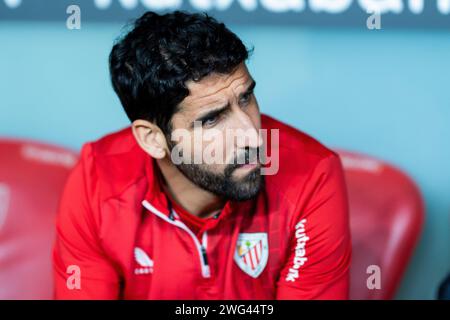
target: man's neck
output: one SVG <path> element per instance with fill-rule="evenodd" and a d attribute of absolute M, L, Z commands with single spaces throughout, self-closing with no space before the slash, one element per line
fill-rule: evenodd
<path fill-rule="evenodd" d="M 192 214 L 202 218 L 207 218 L 213 215 L 223 208 L 225 202 L 223 199 L 212 193 L 200 188 L 183 175 L 170 161 L 166 159 L 158 160 L 156 162 L 161 172 L 165 182 L 163 188 L 170 196 L 179 205 Z"/>

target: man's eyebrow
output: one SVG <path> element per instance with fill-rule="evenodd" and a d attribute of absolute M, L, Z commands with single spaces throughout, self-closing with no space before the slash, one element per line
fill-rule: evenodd
<path fill-rule="evenodd" d="M 202 123 L 206 120 L 210 118 L 213 118 L 225 112 L 230 108 L 230 104 L 228 102 L 226 105 L 212 110 L 210 110 L 204 114 L 199 116 L 191 125 L 192 129 L 194 127 L 194 123 L 195 121 L 199 121 Z"/>
<path fill-rule="evenodd" d="M 254 80 L 252 80 L 252 82 L 248 87 L 245 92 L 244 92 L 239 95 L 239 99 L 240 99 L 245 95 L 253 91 L 256 85 L 256 81 Z"/>
<path fill-rule="evenodd" d="M 191 123 L 191 128 L 195 127 L 194 126 L 195 121 L 198 121 L 202 123 L 209 118 L 212 118 L 217 116 L 225 112 L 230 108 L 230 104 L 228 102 L 226 105 L 209 111 L 202 115 L 201 115 L 195 120 Z M 252 80 L 251 84 L 249 85 L 245 91 L 239 95 L 239 99 L 241 99 L 243 95 L 247 94 L 254 90 L 254 89 L 256 85 L 256 81 Z"/>

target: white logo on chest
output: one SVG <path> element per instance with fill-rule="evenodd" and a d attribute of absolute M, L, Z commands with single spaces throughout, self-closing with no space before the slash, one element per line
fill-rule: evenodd
<path fill-rule="evenodd" d="M 137 247 L 134 250 L 134 256 L 136 261 L 139 266 L 135 268 L 134 273 L 137 274 L 146 274 L 153 273 L 153 270 L 154 262 L 141 248 Z"/>

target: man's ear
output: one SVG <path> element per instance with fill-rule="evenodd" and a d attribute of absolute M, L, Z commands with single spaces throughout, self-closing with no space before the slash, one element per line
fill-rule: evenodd
<path fill-rule="evenodd" d="M 151 156 L 156 159 L 161 159 L 165 157 L 169 152 L 165 136 L 160 128 L 156 125 L 149 121 L 139 119 L 132 122 L 132 131 L 135 138 L 140 147 Z"/>

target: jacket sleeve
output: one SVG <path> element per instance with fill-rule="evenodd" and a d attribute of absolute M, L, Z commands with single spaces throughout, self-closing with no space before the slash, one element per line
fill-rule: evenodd
<path fill-rule="evenodd" d="M 98 228 L 94 213 L 95 209 L 95 169 L 93 165 L 94 159 L 91 145 L 87 144 L 82 148 L 81 158 L 69 176 L 60 200 L 56 224 L 56 238 L 53 251 L 53 258 L 55 289 L 55 299 L 117 299 L 119 294 L 119 278 L 114 266 L 106 257 L 102 251 L 97 235 Z"/>
<path fill-rule="evenodd" d="M 318 299 L 322 300 L 335 299 L 348 299 L 349 283 L 349 269 L 351 257 L 351 240 L 349 228 L 348 205 L 346 186 L 341 163 L 338 155 L 334 154 L 320 161 L 309 182 L 312 186 L 305 205 L 298 205 L 294 222 L 290 228 L 291 236 L 288 257 L 283 267 L 277 283 L 277 299 Z"/>

